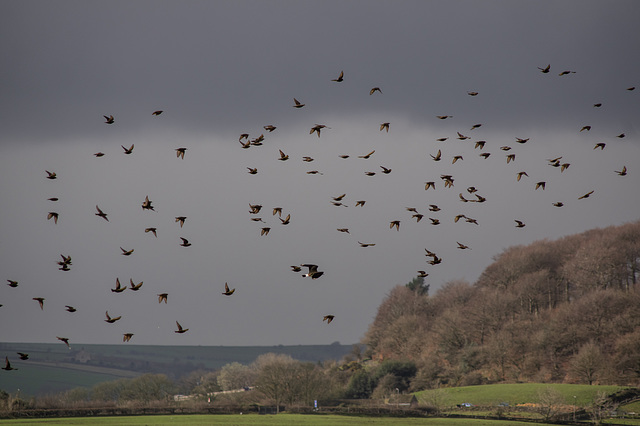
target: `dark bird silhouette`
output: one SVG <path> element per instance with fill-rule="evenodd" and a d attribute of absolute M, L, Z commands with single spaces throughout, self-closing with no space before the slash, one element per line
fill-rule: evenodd
<path fill-rule="evenodd" d="M 141 287 L 143 285 L 143 281 L 135 285 L 132 279 L 130 279 L 130 290 L 134 291 L 138 291 Z"/>
<path fill-rule="evenodd" d="M 393 229 L 393 227 L 396 227 L 396 230 L 399 231 L 400 222 L 399 220 L 395 220 L 390 222 L 390 229 Z"/>
<path fill-rule="evenodd" d="M 157 110 L 153 112 L 152 115 L 157 116 L 158 116 L 163 113 L 163 110 Z"/>
<path fill-rule="evenodd" d="M 59 198 L 57 197 L 50 197 L 52 198 L 48 198 L 47 200 L 55 202 L 59 200 Z"/>
<path fill-rule="evenodd" d="M 344 78 L 344 73 L 342 70 L 341 72 L 337 78 L 336 79 L 332 79 L 331 81 L 338 82 L 342 82 Z"/>
<path fill-rule="evenodd" d="M 516 227 L 519 228 L 525 227 L 525 225 L 522 221 L 518 220 L 514 220 L 516 223 Z"/>
<path fill-rule="evenodd" d="M 43 310 L 43 307 L 45 298 L 39 297 L 35 297 L 31 299 L 37 301 L 39 301 L 38 302 L 40 306 L 41 310 Z"/>
<path fill-rule="evenodd" d="M 127 148 L 122 145 L 120 146 L 123 148 L 124 152 L 124 154 L 128 154 L 127 155 L 131 154 L 134 148 L 134 144 L 132 144 L 130 148 Z"/>
<path fill-rule="evenodd" d="M 594 193 L 594 190 L 591 191 L 579 197 L 578 199 L 585 199 L 590 197 L 590 195 Z"/>
<path fill-rule="evenodd" d="M 111 324 L 116 322 L 117 321 L 121 319 L 121 316 L 115 317 L 111 317 L 108 313 L 108 311 L 105 312 L 106 318 L 104 321 Z"/>
<path fill-rule="evenodd" d="M 541 181 L 536 183 L 535 188 L 536 190 L 541 187 L 544 191 L 547 183 L 545 181 Z"/>
<path fill-rule="evenodd" d="M 291 215 L 289 214 L 288 214 L 285 219 L 279 218 L 281 222 L 282 225 L 288 225 L 290 222 Z"/>
<path fill-rule="evenodd" d="M 150 228 L 146 228 L 144 232 L 147 233 L 151 232 L 157 239 L 157 228 L 153 227 L 148 227 Z"/>
<path fill-rule="evenodd" d="M 369 153 L 365 155 L 359 156 L 358 157 L 358 158 L 369 159 L 374 152 L 375 154 L 375 150 L 374 150 Z"/>
<path fill-rule="evenodd" d="M 272 125 L 266 125 L 262 127 L 264 128 L 264 129 L 269 132 L 273 132 L 277 127 Z"/>
<path fill-rule="evenodd" d="M 525 138 L 525 139 L 517 137 L 516 138 L 516 142 L 519 143 L 523 144 L 529 141 L 530 138 Z"/>
<path fill-rule="evenodd" d="M 181 229 L 182 228 L 187 218 L 188 217 L 182 216 L 178 216 L 180 217 L 175 217 L 175 222 L 180 224 Z"/>
<path fill-rule="evenodd" d="M 96 212 L 95 215 L 101 217 L 107 221 L 108 222 L 109 220 L 106 213 L 105 213 L 96 205 L 97 214 Z"/>
<path fill-rule="evenodd" d="M 299 266 L 303 267 L 307 267 L 308 268 L 308 272 L 306 274 L 302 274 L 303 277 L 311 277 L 311 279 L 316 279 L 323 275 L 325 273 L 322 271 L 318 271 L 318 265 L 312 264 L 302 264 Z"/>
<path fill-rule="evenodd" d="M 385 122 L 380 125 L 380 131 L 385 130 L 388 134 L 390 122 Z"/>
<path fill-rule="evenodd" d="M 121 247 L 120 248 L 122 252 L 121 254 L 125 256 L 130 256 L 134 251 L 134 249 L 128 250 L 126 250 Z"/>
<path fill-rule="evenodd" d="M 105 123 L 108 124 L 113 124 L 115 120 L 114 119 L 113 115 L 108 116 L 104 115 L 102 116 L 106 119 Z"/>
<path fill-rule="evenodd" d="M 585 131 L 583 130 L 589 131 L 591 130 L 591 126 L 589 125 L 585 125 L 587 126 L 583 126 L 580 131 L 580 132 Z"/>
<path fill-rule="evenodd" d="M 348 228 L 337 228 L 337 231 L 345 233 L 350 233 Z"/>
<path fill-rule="evenodd" d="M 454 117 L 451 115 L 437 115 L 436 117 L 439 119 L 443 120 L 446 119 Z"/>
<path fill-rule="evenodd" d="M 561 202 L 555 202 L 552 204 L 556 207 L 562 207 L 564 204 Z"/>
<path fill-rule="evenodd" d="M 457 242 L 457 248 L 460 249 L 470 249 L 469 246 L 465 245 L 461 243 Z"/>
<path fill-rule="evenodd" d="M 377 245 L 374 243 L 363 243 L 359 241 L 358 240 L 358 244 L 362 247 L 371 247 Z"/>
<path fill-rule="evenodd" d="M 161 294 L 157 294 L 158 298 L 158 303 L 162 303 L 164 301 L 165 304 L 167 304 L 168 293 L 159 293 Z"/>
<path fill-rule="evenodd" d="M 596 107 L 598 108 L 602 106 L 602 103 L 596 103 L 592 105 L 594 106 L 592 107 Z"/>
<path fill-rule="evenodd" d="M 382 93 L 381 89 L 378 87 L 373 87 L 370 91 L 370 95 L 372 95 L 376 92 Z"/>
<path fill-rule="evenodd" d="M 155 211 L 153 206 L 152 205 L 152 201 L 150 201 L 148 196 L 146 196 L 145 199 L 142 204 L 142 209 L 145 210 L 150 210 Z"/>
<path fill-rule="evenodd" d="M 333 315 L 325 315 L 323 318 L 323 322 L 326 321 L 327 321 L 327 324 L 330 324 L 333 320 L 336 317 Z"/>
<path fill-rule="evenodd" d="M 187 148 L 181 147 L 183 148 L 179 148 L 175 149 L 177 157 L 178 158 L 184 159 L 184 158 Z"/>
<path fill-rule="evenodd" d="M 48 212 L 48 214 L 47 219 L 49 220 L 53 218 L 54 220 L 54 222 L 56 225 L 59 217 L 59 214 L 56 212 Z"/>
<path fill-rule="evenodd" d="M 435 156 L 430 154 L 430 155 L 434 161 L 440 161 L 442 156 L 442 155 L 440 148 Z"/>
<path fill-rule="evenodd" d="M 325 125 L 319 124 L 315 124 L 310 130 L 310 134 L 314 134 L 312 133 L 316 132 L 318 137 L 319 138 L 321 133 L 321 129 L 325 128 L 329 128 Z"/>
<path fill-rule="evenodd" d="M 123 342 L 129 342 L 134 334 L 132 333 L 124 333 L 123 336 Z"/>
<path fill-rule="evenodd" d="M 293 265 L 289 267 L 291 268 L 293 272 L 299 272 L 301 271 L 301 267 L 299 266 Z"/>
<path fill-rule="evenodd" d="M 51 172 L 47 170 L 45 170 L 48 175 L 47 178 L 48 179 L 52 180 L 57 179 L 57 174 L 55 172 Z"/>
<path fill-rule="evenodd" d="M 543 73 L 549 73 L 550 69 L 550 64 L 545 67 L 546 68 L 536 67 Z"/>
<path fill-rule="evenodd" d="M 265 236 L 269 234 L 271 228 L 269 227 L 264 227 L 262 228 L 261 229 L 261 236 Z"/>
<path fill-rule="evenodd" d="M 436 189 L 435 186 L 435 182 L 431 181 L 427 182 L 425 182 L 425 190 L 428 190 L 430 188 Z"/>
<path fill-rule="evenodd" d="M 183 328 L 179 322 L 177 320 L 176 322 L 178 329 L 173 332 L 181 334 L 186 332 L 190 329 L 186 328 L 188 329 Z"/>
<path fill-rule="evenodd" d="M 16 281 L 8 279 L 7 282 L 8 280 L 8 285 L 13 288 L 17 287 L 18 285 L 18 281 Z"/>
<path fill-rule="evenodd" d="M 234 289 L 230 289 L 228 285 L 229 284 L 225 282 L 225 291 L 221 294 L 228 296 L 232 295 L 235 291 L 235 287 Z"/>
<path fill-rule="evenodd" d="M 29 354 L 20 352 L 17 352 L 17 353 L 19 356 L 20 360 L 28 360 L 29 358 Z"/>
<path fill-rule="evenodd" d="M 355 206 L 358 207 L 356 206 L 361 206 L 361 207 L 365 205 L 366 201 L 367 200 L 357 200 Z"/>
<path fill-rule="evenodd" d="M 575 71 L 565 70 L 558 74 L 560 76 L 566 75 L 569 74 L 576 73 Z"/>
<path fill-rule="evenodd" d="M 517 173 L 517 181 L 520 181 L 522 177 L 523 176 L 527 176 L 528 178 L 528 174 L 526 172 L 522 171 Z"/>
<path fill-rule="evenodd" d="M 285 161 L 289 159 L 289 156 L 285 154 L 282 150 L 279 150 L 280 156 L 278 159 L 278 160 L 283 161 Z"/>
<path fill-rule="evenodd" d="M 14 370 L 18 370 L 17 368 L 11 367 L 11 365 L 8 359 L 8 357 L 5 357 L 5 366 L 1 369 L 8 371 Z"/>
<path fill-rule="evenodd" d="M 182 242 L 179 246 L 188 247 L 192 245 L 186 238 L 182 237 L 179 238 L 183 241 Z"/>
<path fill-rule="evenodd" d="M 294 100 L 295 105 L 292 106 L 295 108 L 301 108 L 305 106 L 305 104 L 300 103 L 295 97 Z"/>
<path fill-rule="evenodd" d="M 600 148 L 601 150 L 605 150 L 604 149 L 606 145 L 606 143 L 599 142 L 601 143 L 596 143 L 596 144 L 593 149 L 595 150 L 596 149 Z"/>
<path fill-rule="evenodd" d="M 66 311 L 72 313 L 76 312 L 78 310 L 72 306 L 68 305 L 65 305 Z"/>
<path fill-rule="evenodd" d="M 614 171 L 620 176 L 626 176 L 627 174 L 627 170 L 626 166 L 622 166 L 624 167 L 619 171 Z"/>
<path fill-rule="evenodd" d="M 385 166 L 380 166 L 382 169 L 382 173 L 385 174 L 389 174 L 392 170 L 392 169 L 384 167 Z"/>
<path fill-rule="evenodd" d="M 96 152 L 98 153 L 94 153 L 93 155 L 99 158 L 104 156 L 105 154 L 102 152 Z"/>
<path fill-rule="evenodd" d="M 117 278 L 116 281 L 116 286 L 113 290 L 112 288 L 111 291 L 116 293 L 120 293 L 126 290 L 128 288 L 125 286 L 121 286 L 121 284 L 119 280 L 119 278 Z"/>
<path fill-rule="evenodd" d="M 70 350 L 69 338 L 61 337 L 56 336 L 57 339 L 65 343 Z"/>
<path fill-rule="evenodd" d="M 474 91 L 469 91 L 467 92 L 469 96 L 477 96 L 478 94 L 478 92 Z"/>

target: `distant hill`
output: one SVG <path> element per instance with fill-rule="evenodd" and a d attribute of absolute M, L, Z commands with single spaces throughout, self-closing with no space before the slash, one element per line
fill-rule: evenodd
<path fill-rule="evenodd" d="M 0 357 L 8 356 L 15 371 L 0 373 L 0 389 L 12 393 L 20 391 L 21 395 L 30 395 L 34 396 L 66 390 L 81 386 L 90 387 L 100 382 L 133 377 L 146 373 L 162 373 L 174 379 L 197 369 L 215 370 L 231 362 L 237 362 L 247 365 L 254 361 L 259 355 L 270 352 L 286 354 L 297 360 L 315 362 L 340 359 L 352 349 L 353 345 L 343 345 L 336 343 L 330 345 L 262 346 L 155 346 L 120 344 L 116 345 L 76 344 L 69 349 L 63 344 L 51 343 L 0 343 Z M 23 362 L 18 359 L 16 352 L 24 352 L 29 354 L 29 359 Z"/>

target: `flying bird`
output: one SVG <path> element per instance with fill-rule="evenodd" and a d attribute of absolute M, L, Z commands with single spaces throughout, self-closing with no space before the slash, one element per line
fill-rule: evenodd
<path fill-rule="evenodd" d="M 128 250 L 126 250 L 121 247 L 120 248 L 122 252 L 121 254 L 125 256 L 130 256 L 134 251 L 134 249 Z"/>
<path fill-rule="evenodd" d="M 460 249 L 470 249 L 469 246 L 465 245 L 461 243 L 457 242 L 457 248 Z"/>
<path fill-rule="evenodd" d="M 594 191 L 594 190 L 591 191 L 579 197 L 578 199 L 582 199 L 589 198 L 592 193 L 593 195 Z"/>
<path fill-rule="evenodd" d="M 516 227 L 519 228 L 525 227 L 525 225 L 522 221 L 518 220 L 514 220 L 516 223 Z"/>
<path fill-rule="evenodd" d="M 141 287 L 143 285 L 143 281 L 135 285 L 132 279 L 130 279 L 130 290 L 134 291 L 138 291 Z"/>
<path fill-rule="evenodd" d="M 363 243 L 359 241 L 358 240 L 358 244 L 362 247 L 369 247 L 377 245 L 374 243 Z"/>
<path fill-rule="evenodd" d="M 312 280 L 318 278 L 324 274 L 324 272 L 322 271 L 318 271 L 318 265 L 312 264 L 302 264 L 299 266 L 303 267 L 307 267 L 308 268 L 308 272 L 306 274 L 302 274 L 303 277 L 311 277 Z"/>
<path fill-rule="evenodd" d="M 385 166 L 380 166 L 382 169 L 382 173 L 385 174 L 389 174 L 392 170 L 392 169 L 384 167 Z"/>
<path fill-rule="evenodd" d="M 381 89 L 378 87 L 373 87 L 370 91 L 370 95 L 372 95 L 376 92 L 382 93 Z"/>
<path fill-rule="evenodd" d="M 337 78 L 335 79 L 330 80 L 336 82 L 341 82 L 343 81 L 344 73 L 342 70 L 341 72 Z"/>
<path fill-rule="evenodd" d="M 474 91 L 469 91 L 467 92 L 469 96 L 477 96 L 478 94 L 478 92 Z"/>
<path fill-rule="evenodd" d="M 56 336 L 57 339 L 65 343 L 70 350 L 69 338 L 61 337 Z"/>
<path fill-rule="evenodd" d="M 145 233 L 149 233 L 149 232 L 153 233 L 153 234 L 157 239 L 157 228 L 153 227 L 149 227 L 144 230 Z"/>
<path fill-rule="evenodd" d="M 516 142 L 519 143 L 523 144 L 529 141 L 530 138 L 525 138 L 525 139 L 517 137 L 516 138 Z"/>
<path fill-rule="evenodd" d="M 285 219 L 279 218 L 281 222 L 282 225 L 288 225 L 290 222 L 291 215 L 289 213 Z"/>
<path fill-rule="evenodd" d="M 520 181 L 522 177 L 523 176 L 527 176 L 528 178 L 528 174 L 526 172 L 522 171 L 517 173 L 517 181 Z"/>
<path fill-rule="evenodd" d="M 299 272 L 301 271 L 301 267 L 299 266 L 293 265 L 289 267 L 291 268 L 293 272 Z"/>
<path fill-rule="evenodd" d="M 47 200 L 55 202 L 59 200 L 59 198 L 57 197 L 50 197 L 52 198 L 48 198 Z"/>
<path fill-rule="evenodd" d="M 269 227 L 265 227 L 261 228 L 261 234 L 259 235 L 264 236 L 268 235 L 269 232 L 271 228 Z"/>
<path fill-rule="evenodd" d="M 431 181 L 427 182 L 425 182 L 425 190 L 428 190 L 430 188 L 436 189 L 435 186 L 435 182 Z"/>
<path fill-rule="evenodd" d="M 305 106 L 305 104 L 300 103 L 295 97 L 294 100 L 295 105 L 292 106 L 295 108 L 301 108 Z"/>
<path fill-rule="evenodd" d="M 361 206 L 361 207 L 365 205 L 366 201 L 367 200 L 357 200 L 355 206 L 358 207 L 356 206 Z"/>
<path fill-rule="evenodd" d="M 47 170 L 45 170 L 48 175 L 47 178 L 48 179 L 52 180 L 57 179 L 57 174 L 55 172 L 51 172 Z"/>
<path fill-rule="evenodd" d="M 369 159 L 371 155 L 373 155 L 374 152 L 375 154 L 375 150 L 374 150 L 369 153 L 365 155 L 359 156 L 358 157 L 358 158 Z"/>
<path fill-rule="evenodd" d="M 128 288 L 125 286 L 121 286 L 121 284 L 119 280 L 119 278 L 117 278 L 116 281 L 116 286 L 113 290 L 112 288 L 111 291 L 116 293 L 120 293 L 126 290 Z"/>
<path fill-rule="evenodd" d="M 492 154 L 488 152 L 485 152 L 478 155 L 482 157 L 485 159 L 486 159 Z"/>
<path fill-rule="evenodd" d="M 556 207 L 562 207 L 564 204 L 561 202 L 555 202 L 552 204 Z"/>
<path fill-rule="evenodd" d="M 181 147 L 183 148 L 179 148 L 175 149 L 177 157 L 178 158 L 184 159 L 184 156 L 186 152 L 187 148 Z"/>
<path fill-rule="evenodd" d="M 123 336 L 123 342 L 129 342 L 132 337 L 135 334 L 131 333 L 124 333 Z"/>
<path fill-rule="evenodd" d="M 184 329 L 179 322 L 176 321 L 176 322 L 178 329 L 173 332 L 181 334 L 186 332 L 190 329 Z"/>
<path fill-rule="evenodd" d="M 234 289 L 230 289 L 228 285 L 229 284 L 225 282 L 225 291 L 221 294 L 228 296 L 232 295 L 235 291 L 235 287 Z"/>
<path fill-rule="evenodd" d="M 11 367 L 11 365 L 9 361 L 7 355 L 5 358 L 5 366 L 1 369 L 8 371 L 14 370 L 18 370 L 17 368 Z"/>
<path fill-rule="evenodd" d="M 457 155 L 453 157 L 452 164 L 454 164 L 459 160 L 463 160 L 463 159 L 462 155 Z"/>
<path fill-rule="evenodd" d="M 282 207 L 274 207 L 272 213 L 272 214 L 274 217 L 277 213 L 281 218 L 282 212 Z"/>
<path fill-rule="evenodd" d="M 175 217 L 175 222 L 180 224 L 181 229 L 182 228 L 187 218 L 188 217 L 182 216 L 178 216 L 180 217 Z"/>
<path fill-rule="evenodd" d="M 536 67 L 543 73 L 549 73 L 550 69 L 550 64 L 545 67 L 546 68 Z"/>
<path fill-rule="evenodd" d="M 108 116 L 104 115 L 102 116 L 106 119 L 105 123 L 108 124 L 113 124 L 115 120 L 114 119 L 113 115 Z"/>
<path fill-rule="evenodd" d="M 120 146 L 123 148 L 124 152 L 124 154 L 128 154 L 127 155 L 131 154 L 134 148 L 134 144 L 132 144 L 130 148 L 127 148 L 122 145 Z"/>
<path fill-rule="evenodd" d="M 395 220 L 390 222 L 390 229 L 393 229 L 393 227 L 396 227 L 396 230 L 399 231 L 400 222 L 399 220 Z"/>
<path fill-rule="evenodd" d="M 117 321 L 121 319 L 121 316 L 115 317 L 111 317 L 108 313 L 108 311 L 106 311 L 105 314 L 107 319 L 103 320 L 106 322 L 111 324 L 116 322 Z"/>
<path fill-rule="evenodd" d="M 157 110 L 153 112 L 152 115 L 157 116 L 158 116 L 163 113 L 163 110 Z"/>
<path fill-rule="evenodd" d="M 446 119 L 451 118 L 454 116 L 448 115 L 437 115 L 436 117 L 439 119 L 443 120 Z"/>
<path fill-rule="evenodd" d="M 600 142 L 601 143 L 596 143 L 596 144 L 593 149 L 595 150 L 596 149 L 601 148 L 599 149 L 604 150 L 606 143 Z"/>
<path fill-rule="evenodd" d="M 619 171 L 614 171 L 620 176 L 626 176 L 627 174 L 627 170 L 626 166 L 622 166 L 624 167 Z"/>
<path fill-rule="evenodd" d="M 317 133 L 318 139 L 320 137 L 321 129 L 325 128 L 329 128 L 325 125 L 319 124 L 315 124 L 310 130 L 310 134 L 312 134 L 315 132 Z"/>
<path fill-rule="evenodd" d="M 540 181 L 535 184 L 535 188 L 536 190 L 541 187 L 544 191 L 547 183 L 544 181 Z"/>
<path fill-rule="evenodd" d="M 167 304 L 168 293 L 159 293 L 161 294 L 157 294 L 158 298 L 158 303 L 162 303 L 164 301 L 165 304 Z"/>
<path fill-rule="evenodd" d="M 385 130 L 388 134 L 390 122 L 385 122 L 380 125 L 380 131 Z"/>
<path fill-rule="evenodd" d="M 107 221 L 108 223 L 109 221 L 109 220 L 106 213 L 105 213 L 96 205 L 97 214 L 96 212 L 95 215 L 101 217 Z"/>
<path fill-rule="evenodd" d="M 560 76 L 566 75 L 569 74 L 576 73 L 575 71 L 565 70 L 558 74 Z"/>
<path fill-rule="evenodd" d="M 28 360 L 29 358 L 29 354 L 27 353 L 17 352 L 17 353 L 19 356 L 20 360 Z"/>
<path fill-rule="evenodd" d="M 585 125 L 587 126 L 583 126 L 580 131 L 580 132 L 585 131 L 583 130 L 589 131 L 591 130 L 591 126 L 589 125 Z"/>
<path fill-rule="evenodd" d="M 323 318 L 323 322 L 326 321 L 327 321 L 327 324 L 330 324 L 333 320 L 336 317 L 333 315 L 325 315 Z"/>
<path fill-rule="evenodd" d="M 337 228 L 337 231 L 345 233 L 350 233 L 348 228 Z"/>
<path fill-rule="evenodd" d="M 278 160 L 283 161 L 285 161 L 289 159 L 289 156 L 285 154 L 282 150 L 279 150 L 280 155 L 280 159 L 279 157 Z"/>
<path fill-rule="evenodd" d="M 273 132 L 277 127 L 272 125 L 266 125 L 262 127 L 264 128 L 264 129 L 269 132 Z"/>
<path fill-rule="evenodd" d="M 155 211 L 153 206 L 152 205 L 152 201 L 150 201 L 148 196 L 146 196 L 145 199 L 142 204 L 142 209 L 145 210 L 150 210 Z"/>
<path fill-rule="evenodd" d="M 41 310 L 43 310 L 43 307 L 45 298 L 39 297 L 35 297 L 31 299 L 37 301 L 39 301 L 38 302 L 40 306 Z"/>
<path fill-rule="evenodd" d="M 192 245 L 186 238 L 182 237 L 179 238 L 183 241 L 182 242 L 179 246 L 188 247 Z"/>
<path fill-rule="evenodd" d="M 8 279 L 7 282 L 8 280 L 8 285 L 13 288 L 17 287 L 18 285 L 18 281 L 16 281 Z"/>
<path fill-rule="evenodd" d="M 78 310 L 74 307 L 69 305 L 65 305 L 66 311 L 72 313 L 76 312 Z"/>
<path fill-rule="evenodd" d="M 434 161 L 440 161 L 441 159 L 442 154 L 440 148 L 435 156 L 430 154 L 430 155 Z"/>
<path fill-rule="evenodd" d="M 57 212 L 48 212 L 47 220 L 54 219 L 54 223 L 57 224 L 58 219 L 59 215 Z"/>

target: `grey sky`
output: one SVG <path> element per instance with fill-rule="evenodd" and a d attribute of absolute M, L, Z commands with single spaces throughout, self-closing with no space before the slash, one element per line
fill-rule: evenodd
<path fill-rule="evenodd" d="M 640 75 L 639 3 L 630 1 L 514 2 L 510 1 L 388 2 L 371 1 L 275 2 L 76 2 L 12 1 L 0 3 L 0 52 L 3 62 L 0 84 L 0 218 L 0 278 L 20 281 L 18 288 L 0 287 L 0 304 L 1 341 L 54 342 L 56 336 L 70 337 L 72 343 L 118 343 L 130 331 L 136 344 L 246 345 L 348 343 L 360 340 L 386 292 L 426 269 L 432 290 L 453 279 L 473 281 L 505 247 L 638 220 Z M 312 282 L 291 271 L 289 265 L 315 262 L 326 275 Z M 243 150 L 237 140 L 240 134 L 265 135 L 264 145 Z M 462 203 L 457 195 L 475 185 L 487 203 Z M 145 281 L 139 292 L 111 293 L 117 276 L 122 283 Z M 264 205 L 260 215 L 267 224 L 250 222 L 249 203 Z M 56 270 L 61 252 L 74 258 L 70 272 Z M 561 156 L 572 165 L 562 173 L 545 160 Z M 435 267 L 426 263 L 424 248 L 435 251 L 444 261 Z M 292 222 L 283 226 L 270 210 L 279 205 Z M 103 322 L 105 309 L 124 318 L 113 325 Z M 456 187 L 445 189 L 440 174 L 453 174 Z M 415 207 L 426 217 L 417 224 L 405 207 Z M 140 209 L 146 194 L 154 202 L 156 213 Z M 452 220 L 459 213 L 478 220 L 479 225 Z M 319 138 L 308 133 L 313 124 L 326 124 Z M 225 282 L 238 290 L 231 298 L 221 295 Z M 94 215 L 96 203 L 109 215 L 109 223 Z M 511 146 L 516 161 L 506 164 L 504 145 Z M 169 292 L 169 304 L 158 305 L 156 293 Z M 486 161 L 473 144 L 486 139 Z M 57 225 L 45 219 L 49 210 L 61 214 Z M 176 320 L 191 331 L 181 335 L 173 333 Z M 346 209 L 329 203 L 344 192 Z M 184 160 L 176 158 L 174 148 L 188 147 Z M 173 219 L 180 214 L 189 217 L 182 229 Z M 121 256 L 119 247 L 136 249 L 132 257 Z M 320 320 L 329 312 L 337 317 L 330 326 Z M 158 227 L 158 239 L 143 231 L 149 226 Z M 46 297 L 43 312 L 31 297 Z M 388 229 L 391 220 L 401 220 L 400 231 Z M 56 171 L 59 179 L 47 181 L 45 170 Z M 121 146 L 136 145 L 132 155 L 124 155 Z M 424 191 L 425 181 L 436 181 L 436 190 Z M 546 190 L 534 190 L 535 181 L 547 181 Z M 102 116 L 114 114 L 115 124 L 106 125 Z M 188 238 L 193 246 L 180 248 L 180 237 Z M 301 109 L 292 108 L 294 97 L 307 105 Z M 379 132 L 381 122 L 391 122 L 389 132 Z M 68 303 L 79 309 L 74 315 L 63 310 Z M 259 236 L 262 225 L 272 227 L 268 236 Z M 606 142 L 604 151 L 592 150 L 597 142 Z M 272 134 L 263 131 L 266 124 L 278 126 Z M 515 229 L 515 218 L 527 223 L 525 228 Z M 279 148 L 291 157 L 278 162 Z M 583 201 L 577 198 L 593 189 L 595 194 Z M 428 204 L 437 204 L 442 211 L 428 212 Z M 434 227 L 427 218 L 439 218 L 443 224 Z M 247 167 L 258 167 L 258 175 L 247 174 Z M 516 183 L 517 171 L 530 175 Z M 332 82 L 343 69 L 344 82 Z M 627 165 L 627 177 L 614 173 Z M 362 249 L 356 241 L 377 243 Z M 441 162 L 430 159 L 441 148 Z M 456 131 L 472 138 L 460 142 Z M 525 144 L 515 143 L 516 137 L 531 139 Z M 356 200 L 367 200 L 365 207 L 355 207 Z M 357 158 L 375 149 L 369 160 Z M 472 248 L 459 251 L 456 241 Z M 454 154 L 465 158 L 451 165 Z M 383 93 L 368 94 L 377 85 Z M 380 165 L 393 169 L 382 175 Z M 550 73 L 538 71 L 550 63 Z M 441 121 L 435 115 L 453 115 Z"/>

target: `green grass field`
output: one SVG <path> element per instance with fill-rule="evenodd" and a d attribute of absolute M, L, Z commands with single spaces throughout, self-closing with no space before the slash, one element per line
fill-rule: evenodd
<path fill-rule="evenodd" d="M 57 424 L 62 425 L 116 425 L 120 426 L 159 425 L 187 425 L 191 426 L 202 425 L 253 425 L 276 425 L 280 426 L 309 425 L 402 425 L 453 426 L 488 426 L 497 424 L 507 426 L 528 426 L 532 424 L 525 422 L 465 419 L 369 417 L 330 415 L 311 415 L 295 414 L 261 415 L 254 414 L 244 415 L 188 415 L 180 416 L 172 415 L 121 417 L 63 418 L 59 419 L 39 419 L 3 420 L 2 425 L 24 425 L 28 424 L 47 425 Z"/>
<path fill-rule="evenodd" d="M 611 394 L 624 388 L 617 386 L 578 385 L 570 384 L 553 384 L 524 383 L 520 384 L 504 384 L 472 386 L 423 391 L 415 394 L 420 403 L 427 404 L 435 400 L 440 404 L 441 408 L 454 407 L 459 404 L 468 403 L 480 406 L 492 406 L 496 407 L 501 403 L 507 403 L 511 406 L 527 403 L 535 403 L 538 399 L 538 392 L 551 388 L 562 394 L 567 405 L 576 405 L 580 407 L 588 406 L 599 392 Z"/>

